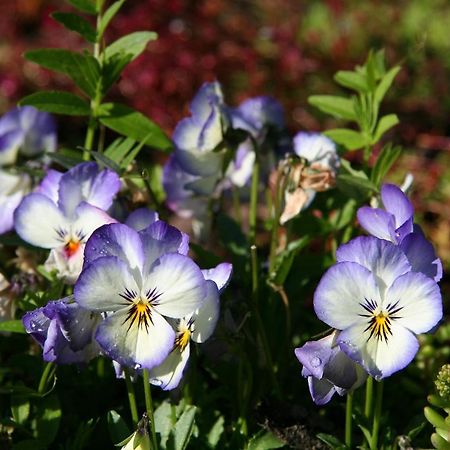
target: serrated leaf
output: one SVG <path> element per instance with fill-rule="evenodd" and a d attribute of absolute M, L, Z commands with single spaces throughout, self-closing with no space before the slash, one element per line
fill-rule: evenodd
<path fill-rule="evenodd" d="M 381 103 L 386 93 L 389 89 L 393 82 L 396 76 L 401 69 L 399 66 L 395 66 L 386 73 L 383 77 L 375 90 L 374 99 L 377 103 Z"/>
<path fill-rule="evenodd" d="M 97 84 L 100 77 L 100 67 L 98 62 L 94 57 L 62 49 L 42 49 L 25 52 L 25 58 L 44 67 L 64 74 L 71 78 L 77 86 L 85 92 L 89 97 L 93 98 L 96 93 Z"/>
<path fill-rule="evenodd" d="M 106 48 L 104 52 L 105 58 L 103 74 L 104 82 L 104 92 L 105 94 L 118 78 L 125 67 L 145 50 L 146 47 L 149 42 L 157 38 L 157 34 L 153 32 L 143 31 L 135 32 L 118 39 Z"/>
<path fill-rule="evenodd" d="M 372 170 L 371 177 L 372 182 L 377 186 L 380 186 L 381 182 L 392 166 L 401 154 L 402 149 L 398 146 L 393 147 L 389 146 L 385 146 L 380 153 Z"/>
<path fill-rule="evenodd" d="M 279 448 L 284 447 L 285 443 L 275 436 L 272 432 L 263 430 L 255 435 L 255 436 L 251 438 L 248 444 L 247 450 L 267 450 Z"/>
<path fill-rule="evenodd" d="M 369 87 L 366 78 L 363 73 L 360 73 L 352 71 L 339 71 L 335 74 L 334 78 L 337 83 L 343 86 L 354 90 L 358 92 L 364 93 L 369 91 Z"/>
<path fill-rule="evenodd" d="M 68 0 L 69 3 L 76 8 L 81 11 L 88 14 L 95 15 L 97 14 L 96 4 L 96 0 Z"/>
<path fill-rule="evenodd" d="M 101 18 L 101 20 L 98 29 L 98 40 L 100 40 L 109 23 L 114 17 L 122 6 L 124 4 L 125 0 L 120 0 L 115 2 L 106 10 Z"/>
<path fill-rule="evenodd" d="M 114 444 L 118 443 L 122 441 L 131 434 L 131 432 L 128 427 L 126 423 L 119 413 L 113 410 L 107 412 L 107 419 L 108 429 L 111 439 Z"/>
<path fill-rule="evenodd" d="M 90 114 L 90 105 L 77 95 L 68 92 L 54 91 L 42 91 L 30 95 L 20 100 L 19 105 L 28 105 L 33 106 L 39 110 L 51 113 L 78 116 L 86 116 Z"/>
<path fill-rule="evenodd" d="M 364 147 L 369 143 L 365 135 L 364 135 L 359 132 L 349 129 L 332 129 L 334 130 L 329 130 L 323 133 L 338 144 L 342 145 L 348 150 L 355 150 L 360 149 Z"/>
<path fill-rule="evenodd" d="M 379 121 L 377 125 L 373 141 L 372 143 L 374 144 L 379 141 L 383 134 L 389 130 L 391 128 L 399 123 L 399 122 L 398 118 L 396 114 L 390 114 L 382 117 Z"/>
<path fill-rule="evenodd" d="M 338 96 L 324 95 L 313 95 L 308 98 L 308 102 L 323 112 L 331 115 L 335 117 L 350 120 L 356 120 L 356 116 L 354 108 L 354 104 L 353 100 Z"/>
<path fill-rule="evenodd" d="M 96 31 L 92 25 L 85 19 L 77 14 L 60 12 L 55 12 L 50 16 L 55 20 L 61 24 L 67 29 L 75 32 L 84 37 L 87 41 L 91 43 L 95 43 L 97 39 L 97 35 Z"/>
<path fill-rule="evenodd" d="M 145 144 L 163 151 L 168 151 L 172 146 L 171 142 L 166 136 L 159 126 L 139 112 L 127 106 L 116 103 L 107 103 L 101 105 L 99 113 L 99 119 L 102 124 L 116 132 L 140 142 L 145 142 Z"/>
<path fill-rule="evenodd" d="M 23 324 L 21 320 L 10 320 L 6 321 L 0 322 L 0 332 L 10 332 L 15 333 L 26 334 Z"/>

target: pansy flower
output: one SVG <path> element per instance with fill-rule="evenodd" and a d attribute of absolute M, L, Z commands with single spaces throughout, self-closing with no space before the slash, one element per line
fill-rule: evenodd
<path fill-rule="evenodd" d="M 170 353 L 161 365 L 152 369 L 150 373 L 151 383 L 160 387 L 164 390 L 170 390 L 177 387 L 181 379 L 190 354 L 190 341 L 197 343 L 203 343 L 211 336 L 214 331 L 219 315 L 219 295 L 227 285 L 231 276 L 232 268 L 231 264 L 223 263 L 212 269 L 202 271 L 206 280 L 207 294 L 202 306 L 192 313 L 173 323 L 175 329 L 176 335 L 173 347 Z"/>
<path fill-rule="evenodd" d="M 435 326 L 442 317 L 442 301 L 439 288 L 435 281 L 419 272 L 413 272 L 411 265 L 402 250 L 390 242 L 372 237 L 359 237 L 340 247 L 337 252 L 337 263 L 324 274 L 314 294 L 314 308 L 318 318 L 330 326 L 341 331 L 336 342 L 347 355 L 366 369 L 369 374 L 377 379 L 382 379 L 407 366 L 415 356 L 419 346 L 416 334 L 427 332 Z"/>
<path fill-rule="evenodd" d="M 175 333 L 167 319 L 180 319 L 193 312 L 204 303 L 207 293 L 206 282 L 198 266 L 187 256 L 187 241 L 179 231 L 161 221 L 157 221 L 146 229 L 140 232 L 121 224 L 105 225 L 94 232 L 88 242 L 85 251 L 85 267 L 76 283 L 74 291 L 75 299 L 82 307 L 94 312 L 106 313 L 106 318 L 100 323 L 95 338 L 104 352 L 119 364 L 130 367 L 150 369 L 162 363 L 172 349 L 175 338 Z"/>
<path fill-rule="evenodd" d="M 307 378 L 310 393 L 313 401 L 318 405 L 323 405 L 329 402 L 334 394 L 337 393 L 341 396 L 363 384 L 367 377 L 367 373 L 343 352 L 336 343 L 338 332 L 334 331 L 333 333 L 317 341 L 310 341 L 306 343 L 301 347 L 295 349 L 295 354 L 300 363 L 303 365 L 302 376 Z"/>
<path fill-rule="evenodd" d="M 120 180 L 116 173 L 107 169 L 100 171 L 96 163 L 84 163 L 76 166 L 64 174 L 51 170 L 36 192 L 25 197 L 15 212 L 15 228 L 20 237 L 33 245 L 51 250 L 45 265 L 46 269 L 50 271 L 56 269 L 58 276 L 70 283 L 75 281 L 81 270 L 83 259 L 83 251 L 86 241 L 95 229 L 106 223 L 116 222 L 104 211 L 111 206 L 113 198 L 120 188 Z"/>
<path fill-rule="evenodd" d="M 46 306 L 26 313 L 22 319 L 25 329 L 43 349 L 43 359 L 48 362 L 54 362 L 60 364 L 86 363 L 99 354 L 99 347 L 93 338 L 97 325 L 101 319 L 100 315 L 83 309 L 69 297 L 60 300 L 49 302 Z"/>
<path fill-rule="evenodd" d="M 0 165 L 12 164 L 16 161 L 18 152 L 26 156 L 30 157 L 42 152 L 53 152 L 56 148 L 56 125 L 52 116 L 48 113 L 39 111 L 35 108 L 30 106 L 24 106 L 15 108 L 4 115 L 0 119 Z"/>

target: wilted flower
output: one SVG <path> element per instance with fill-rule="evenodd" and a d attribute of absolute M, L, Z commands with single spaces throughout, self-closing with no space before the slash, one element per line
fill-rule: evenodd
<path fill-rule="evenodd" d="M 76 166 L 64 174 L 54 171 L 50 171 L 41 184 L 36 193 L 30 194 L 24 198 L 15 213 L 15 227 L 18 234 L 26 241 L 36 246 L 51 249 L 50 254 L 45 264 L 46 269 L 50 271 L 56 269 L 59 277 L 65 278 L 67 282 L 73 283 L 80 273 L 83 261 L 83 251 L 85 243 L 94 230 L 105 223 L 116 222 L 104 210 L 109 208 L 115 195 L 120 187 L 120 180 L 116 173 L 107 169 L 100 171 L 96 163 L 84 163 Z"/>
<path fill-rule="evenodd" d="M 43 359 L 48 362 L 54 362 L 60 364 L 86 363 L 99 354 L 99 347 L 93 338 L 97 325 L 101 319 L 100 315 L 84 309 L 68 297 L 61 300 L 49 302 L 46 306 L 27 313 L 23 316 L 22 320 L 27 333 L 31 335 L 43 349 Z"/>
<path fill-rule="evenodd" d="M 0 234 L 4 233 L 13 229 L 14 225 L 14 212 L 22 200 L 23 197 L 30 191 L 31 185 L 31 178 L 26 174 L 13 174 L 0 169 Z"/>
<path fill-rule="evenodd" d="M 285 196 L 285 206 L 280 218 L 280 223 L 283 224 L 297 215 L 303 209 L 307 208 L 311 203 L 315 196 L 316 192 L 321 192 L 329 189 L 334 186 L 337 171 L 340 163 L 335 144 L 330 139 L 323 135 L 316 133 L 306 133 L 300 132 L 294 138 L 294 152 L 300 158 L 298 160 L 288 156 L 285 161 L 281 163 L 283 167 L 280 169 L 284 174 L 285 180 L 280 181 L 286 185 Z"/>
<path fill-rule="evenodd" d="M 203 304 L 207 293 L 206 283 L 201 271 L 193 261 L 185 255 L 188 250 L 185 235 L 162 221 L 157 221 L 148 228 L 138 233 L 133 229 L 121 224 L 106 225 L 95 231 L 87 243 L 85 251 L 85 266 L 75 286 L 75 300 L 83 307 L 91 311 L 107 313 L 106 318 L 100 323 L 96 335 L 96 339 L 105 353 L 120 364 L 132 367 L 150 369 L 158 365 L 167 357 L 173 346 L 175 334 L 166 318 L 180 319 L 193 312 Z"/>
<path fill-rule="evenodd" d="M 11 286 L 7 279 L 0 272 L 0 322 L 14 319 L 15 311 L 15 296 L 10 288 Z"/>
<path fill-rule="evenodd" d="M 16 161 L 18 152 L 26 156 L 30 157 L 42 152 L 53 152 L 56 148 L 56 125 L 54 119 L 50 114 L 39 111 L 33 107 L 29 106 L 15 108 L 4 115 L 0 119 L 0 165 L 12 164 Z"/>
<path fill-rule="evenodd" d="M 121 446 L 121 450 L 149 450 L 152 448 L 148 431 L 149 425 L 147 416 L 144 412 L 143 418 L 138 422 L 137 429 L 129 438 L 117 445 L 122 445 L 125 441 L 125 445 Z"/>
<path fill-rule="evenodd" d="M 317 316 L 331 327 L 341 331 L 336 342 L 347 355 L 366 369 L 368 373 L 379 380 L 407 366 L 416 354 L 419 344 L 415 334 L 424 333 L 436 325 L 442 317 L 442 300 L 438 285 L 430 278 L 421 273 L 414 272 L 407 258 L 400 248 L 389 242 L 372 237 L 359 237 L 340 247 L 337 252 L 337 263 L 324 274 L 316 290 L 314 297 L 314 306 Z"/>
<path fill-rule="evenodd" d="M 317 341 L 312 341 L 308 342 L 301 347 L 295 349 L 295 354 L 300 363 L 303 365 L 302 376 L 307 377 L 310 393 L 313 400 L 317 405 L 323 405 L 329 402 L 334 394 L 337 393 L 342 396 L 362 385 L 367 377 L 367 373 L 341 350 L 336 342 L 339 333 L 335 331 L 329 335 Z"/>
<path fill-rule="evenodd" d="M 177 387 L 181 379 L 182 375 L 190 354 L 190 339 L 197 343 L 203 343 L 211 336 L 215 328 L 219 315 L 220 306 L 219 303 L 219 295 L 226 286 L 231 276 L 232 268 L 231 264 L 223 263 L 213 269 L 201 271 L 207 281 L 207 294 L 202 306 L 192 313 L 186 316 L 174 323 L 176 334 L 174 345 L 172 350 L 162 364 L 152 369 L 150 373 L 151 383 L 156 384 L 164 390 L 170 390 Z"/>

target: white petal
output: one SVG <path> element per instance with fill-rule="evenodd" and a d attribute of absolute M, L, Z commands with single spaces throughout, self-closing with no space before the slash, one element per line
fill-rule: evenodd
<path fill-rule="evenodd" d="M 172 350 L 162 364 L 152 369 L 150 373 L 150 381 L 151 383 L 160 387 L 164 390 L 170 390 L 176 388 L 181 380 L 183 372 L 189 358 L 190 352 L 190 345 L 188 344 L 182 352 L 176 347 Z"/>
<path fill-rule="evenodd" d="M 201 307 L 195 311 L 192 317 L 194 328 L 191 336 L 193 341 L 198 343 L 202 343 L 210 337 L 214 331 L 219 317 L 220 308 L 219 297 L 219 292 L 216 285 L 213 281 L 207 281 L 207 295 Z"/>
<path fill-rule="evenodd" d="M 117 222 L 112 218 L 104 211 L 83 201 L 76 209 L 76 219 L 72 226 L 72 229 L 75 233 L 80 232 L 84 237 L 85 242 L 96 229 L 103 225 Z"/>

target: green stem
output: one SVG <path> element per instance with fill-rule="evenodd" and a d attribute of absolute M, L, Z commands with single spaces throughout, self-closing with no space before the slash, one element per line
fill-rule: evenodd
<path fill-rule="evenodd" d="M 377 383 L 375 406 L 372 431 L 370 447 L 371 450 L 378 450 L 378 440 L 380 424 L 381 415 L 382 411 L 383 389 L 383 382 L 381 381 Z"/>
<path fill-rule="evenodd" d="M 257 209 L 258 196 L 259 178 L 259 174 L 260 170 L 259 161 L 258 155 L 256 153 L 255 161 L 253 167 L 253 171 L 251 185 L 250 201 L 249 222 L 249 238 L 251 244 L 255 244 L 256 238 Z"/>
<path fill-rule="evenodd" d="M 276 260 L 276 252 L 278 245 L 278 237 L 279 223 L 281 212 L 281 197 L 284 193 L 286 183 L 282 181 L 282 171 L 279 167 L 276 182 L 273 208 L 274 212 L 273 217 L 272 230 L 270 247 L 269 262 L 269 275 L 271 275 L 274 269 Z"/>
<path fill-rule="evenodd" d="M 353 392 L 349 392 L 348 394 L 347 392 L 346 407 L 345 432 L 345 443 L 347 448 L 351 450 L 352 442 L 352 420 L 353 398 Z"/>
<path fill-rule="evenodd" d="M 232 191 L 232 200 L 235 217 L 236 221 L 238 222 L 241 227 L 242 225 L 242 217 L 240 200 L 239 195 L 239 190 L 238 188 L 233 186 Z"/>
<path fill-rule="evenodd" d="M 55 367 L 53 363 L 49 362 L 47 362 L 41 376 L 40 381 L 38 387 L 38 393 L 42 395 L 45 391 L 48 383 L 49 378 Z"/>
<path fill-rule="evenodd" d="M 153 446 L 152 444 L 153 450 L 158 450 L 158 446 L 156 434 L 155 423 L 154 419 L 153 406 L 149 377 L 149 373 L 147 369 L 143 369 L 143 376 L 144 390 L 146 409 L 147 415 L 150 422 L 150 426 L 152 438 Z"/>
<path fill-rule="evenodd" d="M 135 392 L 134 388 L 128 369 L 124 368 L 125 380 L 127 391 L 130 409 L 133 425 L 134 428 L 136 428 L 139 421 L 138 413 L 137 408 Z"/>
<path fill-rule="evenodd" d="M 367 379 L 366 383 L 365 404 L 364 414 L 367 419 L 370 419 L 372 411 L 373 397 L 373 382 L 374 382 L 373 378 L 369 376 Z"/>

